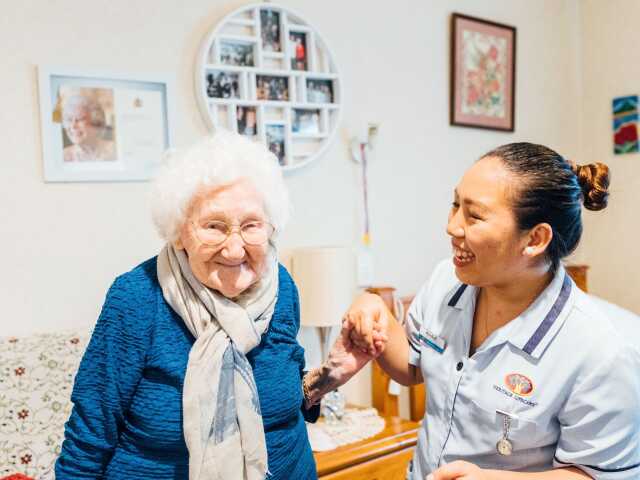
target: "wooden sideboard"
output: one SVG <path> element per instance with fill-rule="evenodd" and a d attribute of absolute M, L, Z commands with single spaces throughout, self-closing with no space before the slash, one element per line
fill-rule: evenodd
<path fill-rule="evenodd" d="M 386 424 L 383 431 L 377 435 L 365 440 L 342 446 L 330 451 L 314 453 L 319 480 L 404 480 L 408 464 L 413 456 L 413 451 L 417 442 L 418 423 L 396 417 L 385 417 Z"/>

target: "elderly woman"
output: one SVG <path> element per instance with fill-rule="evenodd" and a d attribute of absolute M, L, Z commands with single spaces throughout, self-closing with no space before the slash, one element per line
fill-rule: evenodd
<path fill-rule="evenodd" d="M 154 183 L 153 219 L 166 244 L 159 255 L 114 280 L 76 378 L 72 399 L 75 405 L 66 427 L 64 444 L 56 466 L 57 479 L 77 478 L 138 479 L 316 479 L 315 468 L 304 421 L 318 416 L 316 405 L 323 394 L 344 383 L 370 359 L 369 355 L 353 349 L 346 334 L 337 341 L 324 365 L 304 375 L 304 353 L 296 338 L 299 326 L 298 292 L 289 274 L 276 260 L 277 237 L 286 223 L 289 207 L 287 192 L 275 157 L 264 146 L 225 131 L 173 157 Z"/>
<path fill-rule="evenodd" d="M 62 123 L 67 136 L 72 145 L 65 147 L 63 151 L 64 162 L 95 161 L 116 160 L 116 155 L 114 142 L 103 139 L 106 124 L 104 111 L 98 102 L 93 98 L 82 95 L 72 95 L 65 100 L 62 110 Z"/>

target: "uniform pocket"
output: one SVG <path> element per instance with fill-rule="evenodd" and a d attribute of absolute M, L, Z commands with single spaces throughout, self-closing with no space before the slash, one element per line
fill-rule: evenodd
<path fill-rule="evenodd" d="M 496 468 L 498 460 L 500 468 L 521 469 L 528 466 L 534 461 L 534 452 L 538 450 L 535 441 L 539 434 L 539 428 L 536 422 L 525 418 L 515 413 L 512 402 L 506 399 L 493 405 L 470 399 L 470 405 L 473 409 L 471 420 L 474 430 L 482 433 L 474 440 L 479 444 L 475 445 L 478 453 L 483 451 L 486 455 L 480 463 L 485 463 L 480 467 L 489 468 Z M 512 454 L 508 456 L 502 456 L 497 453 L 497 442 L 504 438 L 505 426 L 505 415 L 501 414 L 498 410 L 511 414 L 507 438 L 511 442 L 513 450 Z"/>

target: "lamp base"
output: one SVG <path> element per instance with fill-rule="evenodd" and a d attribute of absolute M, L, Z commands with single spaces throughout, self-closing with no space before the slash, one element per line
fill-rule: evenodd
<path fill-rule="evenodd" d="M 337 390 L 330 392 L 324 396 L 321 402 L 321 413 L 327 424 L 339 424 L 344 416 L 346 404 L 346 396 Z"/>

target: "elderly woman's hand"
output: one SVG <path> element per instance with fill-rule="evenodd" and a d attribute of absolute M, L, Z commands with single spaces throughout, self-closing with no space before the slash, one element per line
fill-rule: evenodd
<path fill-rule="evenodd" d="M 349 337 L 355 348 L 357 348 L 375 358 L 383 352 L 386 344 L 388 332 L 389 320 L 391 313 L 386 306 L 380 296 L 368 293 L 365 293 L 357 298 L 350 307 L 344 317 L 343 324 L 343 330 L 349 330 Z"/>
<path fill-rule="evenodd" d="M 307 373 L 304 380 L 305 402 L 308 407 L 318 402 L 327 393 L 339 387 L 345 383 L 371 360 L 382 353 L 388 339 L 386 332 L 386 314 L 383 310 L 381 315 L 374 315 L 378 307 L 367 309 L 366 307 L 372 299 L 366 300 L 361 297 L 354 304 L 344 318 L 340 335 L 334 344 L 325 362 L 319 367 Z M 372 317 L 376 317 L 375 321 L 369 322 Z M 365 315 L 365 311 L 371 313 Z"/>

